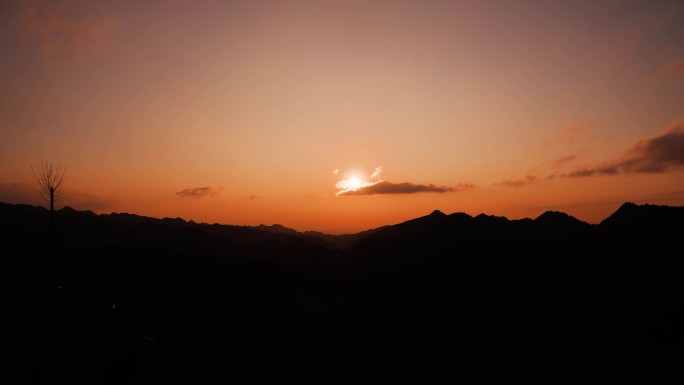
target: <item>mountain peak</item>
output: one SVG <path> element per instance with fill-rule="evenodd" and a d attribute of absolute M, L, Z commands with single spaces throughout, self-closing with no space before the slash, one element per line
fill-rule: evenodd
<path fill-rule="evenodd" d="M 447 215 L 439 210 L 435 210 L 427 216 L 432 217 L 442 217 L 447 216 Z"/>
<path fill-rule="evenodd" d="M 617 210 L 626 209 L 630 209 L 634 208 L 639 207 L 638 205 L 632 202 L 626 202 L 621 205 L 621 207 Z M 648 206 L 647 204 L 646 206 Z"/>
<path fill-rule="evenodd" d="M 566 213 L 558 211 L 547 211 L 539 215 L 536 219 L 535 217 L 535 221 L 558 221 L 570 219 L 576 219 Z"/>
<path fill-rule="evenodd" d="M 684 210 L 684 207 L 676 207 L 648 204 L 640 205 L 630 202 L 626 202 L 619 207 L 616 211 L 607 218 L 601 222 L 601 225 L 624 225 L 632 223 L 649 223 L 651 227 L 664 227 L 681 226 L 677 216 Z"/>
<path fill-rule="evenodd" d="M 264 231 L 276 234 L 285 234 L 294 235 L 298 234 L 297 230 L 286 227 L 281 224 L 274 224 L 269 226 L 264 224 L 257 225 L 252 227 L 257 230 Z"/>
<path fill-rule="evenodd" d="M 573 228 L 577 227 L 580 228 L 583 226 L 587 226 L 588 224 L 566 213 L 558 211 L 546 211 L 533 220 L 534 222 L 540 224 L 548 226 L 570 226 Z"/>
<path fill-rule="evenodd" d="M 503 216 L 488 215 L 483 213 L 481 213 L 474 217 L 477 222 L 484 225 L 489 226 L 495 225 L 496 226 L 505 225 L 511 221 L 507 217 Z"/>
<path fill-rule="evenodd" d="M 628 222 L 636 220 L 648 210 L 649 205 L 640 206 L 632 202 L 625 202 L 613 213 L 608 217 L 601 222 L 603 224 L 614 224 Z"/>

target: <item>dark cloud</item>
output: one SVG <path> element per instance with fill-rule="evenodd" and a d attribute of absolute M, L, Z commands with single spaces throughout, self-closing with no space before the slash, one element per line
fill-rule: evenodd
<path fill-rule="evenodd" d="M 105 13 L 104 9 L 93 2 L 83 1 L 48 2 L 40 1 L 19 3 L 5 10 L 5 15 L 28 39 L 38 46 L 43 53 L 49 55 L 64 53 L 86 54 L 98 51 L 106 47 L 114 26 L 114 19 Z"/>
<path fill-rule="evenodd" d="M 184 198 L 188 197 L 191 198 L 209 197 L 213 197 L 220 193 L 223 188 L 216 189 L 210 186 L 205 187 L 190 188 L 174 193 L 177 195 Z"/>
<path fill-rule="evenodd" d="M 657 136 L 640 140 L 630 147 L 620 158 L 595 165 L 578 168 L 569 173 L 561 176 L 568 177 L 583 177 L 599 175 L 614 175 L 620 173 L 656 173 L 665 172 L 680 167 L 684 165 L 684 119 L 681 119 L 665 129 Z"/>
<path fill-rule="evenodd" d="M 564 156 L 554 161 L 554 166 L 559 167 L 563 166 L 564 165 L 577 159 L 577 155 L 576 154 L 572 154 L 570 155 Z"/>
<path fill-rule="evenodd" d="M 350 190 L 338 195 L 364 195 L 397 194 L 409 194 L 426 192 L 441 193 L 456 191 L 453 187 L 437 186 L 433 184 L 425 185 L 419 184 L 415 184 L 408 182 L 398 183 L 394 183 L 386 181 L 382 181 L 356 190 Z"/>
<path fill-rule="evenodd" d="M 536 181 L 539 177 L 532 175 L 526 175 L 524 178 L 520 179 L 515 179 L 505 180 L 501 182 L 497 183 L 494 184 L 497 185 L 508 187 L 520 187 L 532 182 Z"/>
<path fill-rule="evenodd" d="M 247 198 L 251 200 L 264 199 L 264 197 L 256 195 L 252 195 Z"/>
<path fill-rule="evenodd" d="M 457 184 L 457 190 L 467 190 L 475 188 L 475 185 L 470 183 L 464 182 Z"/>

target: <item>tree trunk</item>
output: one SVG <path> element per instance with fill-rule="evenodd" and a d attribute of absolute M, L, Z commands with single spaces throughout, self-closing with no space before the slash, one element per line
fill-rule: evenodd
<path fill-rule="evenodd" d="M 48 238 L 51 242 L 53 225 L 54 211 L 54 189 L 50 189 L 50 216 L 49 221 Z"/>

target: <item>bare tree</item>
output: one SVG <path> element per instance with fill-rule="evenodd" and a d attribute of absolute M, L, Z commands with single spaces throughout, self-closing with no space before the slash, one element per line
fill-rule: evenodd
<path fill-rule="evenodd" d="M 32 173 L 39 186 L 38 192 L 41 197 L 50 204 L 49 232 L 50 236 L 52 233 L 54 213 L 54 202 L 62 198 L 63 196 L 62 184 L 65 173 L 65 169 L 58 165 L 56 166 L 48 161 L 44 161 L 41 159 L 39 167 L 35 167 L 31 166 Z"/>

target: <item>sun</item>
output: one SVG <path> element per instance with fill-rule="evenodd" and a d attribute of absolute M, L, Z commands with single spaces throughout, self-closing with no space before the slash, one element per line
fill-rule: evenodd
<path fill-rule="evenodd" d="M 346 191 L 355 191 L 361 188 L 366 186 L 367 184 L 362 177 L 356 175 L 352 175 L 345 179 L 339 181 L 336 185 L 337 188 Z"/>
<path fill-rule="evenodd" d="M 359 189 L 365 185 L 364 181 L 360 178 L 356 176 L 353 176 L 349 178 L 348 177 L 346 185 L 348 186 L 348 189 L 354 191 Z"/>
<path fill-rule="evenodd" d="M 357 169 L 349 171 L 345 174 L 346 178 L 339 180 L 335 186 L 338 190 L 336 195 L 341 195 L 360 190 L 381 182 L 379 178 L 380 173 L 382 170 L 381 166 L 377 166 L 370 177 L 362 170 Z M 339 169 L 334 169 L 333 174 L 337 175 L 341 172 Z"/>

